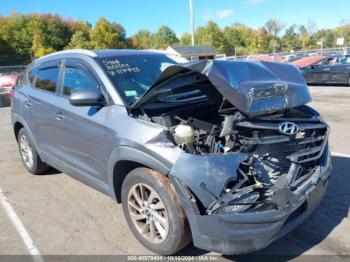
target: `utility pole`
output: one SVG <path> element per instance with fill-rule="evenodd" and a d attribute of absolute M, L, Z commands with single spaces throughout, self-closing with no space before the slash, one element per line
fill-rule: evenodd
<path fill-rule="evenodd" d="M 191 38 L 192 46 L 196 45 L 195 44 L 195 36 L 194 23 L 194 19 L 193 4 L 193 0 L 189 0 L 190 16 L 191 32 Z"/>
<path fill-rule="evenodd" d="M 321 58 L 323 58 L 323 37 L 321 37 L 320 41 L 317 42 L 318 46 L 319 44 L 320 46 L 321 51 L 320 49 L 321 52 Z"/>
<path fill-rule="evenodd" d="M 275 27 L 273 27 L 273 61 L 276 62 L 276 41 L 275 37 L 276 39 L 275 34 Z"/>

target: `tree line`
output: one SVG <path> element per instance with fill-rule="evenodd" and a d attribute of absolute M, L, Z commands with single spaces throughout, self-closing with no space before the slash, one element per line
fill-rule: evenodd
<path fill-rule="evenodd" d="M 109 21 L 102 16 L 93 27 L 88 21 L 65 19 L 55 14 L 40 14 L 36 13 L 20 14 L 15 12 L 8 16 L 0 16 L 0 64 L 15 64 L 26 63 L 33 59 L 55 51 L 73 48 L 95 49 L 118 48 L 153 49 L 164 49 L 169 45 L 191 45 L 191 34 L 185 33 L 178 37 L 172 29 L 165 25 L 161 26 L 155 33 L 145 29 L 140 30 L 128 38 L 125 29 L 121 24 Z M 269 19 L 262 28 L 254 29 L 243 24 L 237 23 L 221 28 L 215 22 L 210 21 L 205 25 L 197 28 L 195 34 L 196 44 L 212 46 L 219 53 L 224 53 L 228 55 L 244 55 L 285 51 L 319 48 L 319 41 L 323 40 L 323 48 L 335 47 L 337 37 L 345 37 L 346 44 L 350 39 L 350 24 L 343 22 L 337 28 L 317 30 L 317 24 L 310 19 L 306 25 L 286 25 L 279 20 Z"/>

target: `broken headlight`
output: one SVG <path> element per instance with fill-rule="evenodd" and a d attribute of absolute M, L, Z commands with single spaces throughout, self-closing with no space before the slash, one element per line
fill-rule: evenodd
<path fill-rule="evenodd" d="M 257 200 L 260 196 L 261 195 L 257 192 L 251 192 L 249 193 L 232 199 L 232 201 L 228 202 L 223 202 L 219 203 L 217 202 L 209 209 L 208 210 L 208 214 L 219 213 L 235 213 L 242 212 L 248 209 L 253 205 L 254 205 Z"/>

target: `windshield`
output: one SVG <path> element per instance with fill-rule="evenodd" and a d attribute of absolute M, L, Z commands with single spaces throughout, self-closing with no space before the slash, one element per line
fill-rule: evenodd
<path fill-rule="evenodd" d="M 178 63 L 180 61 L 176 61 L 168 56 L 163 54 L 142 54 L 140 55 L 116 56 L 104 57 L 98 58 L 103 68 L 113 83 L 115 87 L 119 89 L 128 104 L 132 104 L 142 96 L 158 78 L 160 75 L 167 67 Z"/>

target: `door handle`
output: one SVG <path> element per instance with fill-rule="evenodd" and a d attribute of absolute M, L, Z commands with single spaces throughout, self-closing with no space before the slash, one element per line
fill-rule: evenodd
<path fill-rule="evenodd" d="M 57 120 L 63 120 L 64 118 L 64 116 L 62 112 L 56 112 L 55 115 Z"/>
<path fill-rule="evenodd" d="M 33 104 L 27 100 L 27 101 L 24 102 L 25 107 L 31 107 Z"/>
<path fill-rule="evenodd" d="M 323 71 L 330 71 L 330 68 L 324 68 Z"/>

